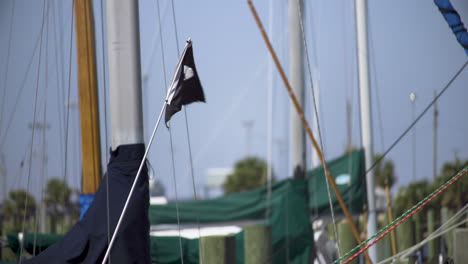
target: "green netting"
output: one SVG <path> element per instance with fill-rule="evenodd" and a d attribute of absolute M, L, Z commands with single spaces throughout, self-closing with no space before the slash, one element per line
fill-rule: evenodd
<path fill-rule="evenodd" d="M 329 162 L 327 164 L 342 196 L 351 213 L 362 213 L 364 204 L 366 203 L 365 159 L 363 150 L 351 152 Z M 323 168 L 324 167 L 320 166 L 307 173 L 309 196 L 309 205 L 312 215 L 326 215 L 330 214 L 330 210 L 326 185 L 326 181 Z M 342 213 L 341 208 L 332 189 L 330 188 L 331 198 L 333 203 L 334 213 Z"/>

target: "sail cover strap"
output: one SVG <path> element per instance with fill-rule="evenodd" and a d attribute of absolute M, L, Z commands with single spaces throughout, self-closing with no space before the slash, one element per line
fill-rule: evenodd
<path fill-rule="evenodd" d="M 461 20 L 460 16 L 457 12 L 452 5 L 449 0 L 434 0 L 434 2 L 452 30 L 461 46 L 464 48 L 466 54 L 468 55 L 468 34 L 467 30 L 464 26 L 463 22 Z"/>

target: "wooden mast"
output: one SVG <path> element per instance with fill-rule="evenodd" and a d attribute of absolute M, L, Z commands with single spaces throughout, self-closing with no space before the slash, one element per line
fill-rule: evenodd
<path fill-rule="evenodd" d="M 82 194 L 92 194 L 96 192 L 101 180 L 101 161 L 98 106 L 97 90 L 96 55 L 94 41 L 94 24 L 91 0 L 74 0 L 75 24 L 76 27 L 77 45 L 78 83 L 79 89 L 79 100 L 82 146 Z"/>

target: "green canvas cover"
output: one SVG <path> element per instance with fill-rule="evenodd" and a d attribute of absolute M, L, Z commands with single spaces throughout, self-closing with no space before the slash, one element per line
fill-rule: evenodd
<path fill-rule="evenodd" d="M 272 263 L 281 263 L 302 264 L 309 263 L 313 246 L 313 233 L 309 221 L 309 214 L 307 206 L 307 182 L 303 180 L 288 179 L 273 184 L 271 200 L 271 217 L 265 221 L 267 191 L 265 187 L 249 191 L 227 195 L 216 199 L 193 201 L 179 202 L 180 223 L 196 223 L 198 218 L 203 223 L 218 222 L 216 223 L 238 220 L 256 220 L 272 226 L 272 251 L 274 255 Z M 178 237 L 151 237 L 151 258 L 154 263 L 180 263 L 181 260 Z M 60 239 L 62 235 L 36 234 L 26 233 L 24 237 L 24 245 L 27 252 L 32 253 L 34 244 L 36 245 L 36 254 Z M 150 220 L 152 224 L 176 223 L 175 204 L 171 203 L 166 205 L 155 205 L 150 207 Z M 184 263 L 199 263 L 198 239 L 188 239 L 182 238 L 182 249 L 184 257 Z M 244 263 L 243 233 L 241 232 L 236 235 L 236 255 L 237 263 Z M 18 234 L 10 232 L 8 239 L 10 247 L 18 254 L 19 250 Z"/>
<path fill-rule="evenodd" d="M 313 246 L 313 232 L 309 220 L 309 214 L 307 206 L 307 181 L 301 180 L 288 179 L 272 184 L 271 209 L 271 217 L 263 222 L 272 226 L 272 251 L 274 255 L 272 263 L 309 263 Z M 215 199 L 194 201 L 178 202 L 180 223 L 196 223 L 197 219 L 201 223 L 212 223 L 229 222 L 239 220 L 264 220 L 267 207 L 267 189 L 263 187 L 254 190 L 226 195 Z M 152 245 L 152 259 L 162 263 L 180 263 L 178 238 L 167 238 L 161 247 L 167 248 L 155 253 L 153 249 L 158 247 L 158 240 L 155 241 L 156 245 Z M 164 205 L 150 205 L 150 221 L 152 225 L 172 223 L 177 223 L 175 203 Z M 198 243 L 196 239 L 191 240 L 183 239 L 184 263 L 198 263 Z M 244 263 L 243 232 L 236 234 L 236 249 L 237 263 Z M 174 253 L 170 256 L 166 253 L 170 249 Z"/>
<path fill-rule="evenodd" d="M 26 251 L 31 254 L 37 254 L 44 250 L 59 240 L 63 237 L 63 235 L 55 234 L 43 234 L 25 233 L 23 237 L 23 246 Z M 18 233 L 8 233 L 7 238 L 9 246 L 14 253 L 18 255 L 20 254 L 20 245 L 18 237 Z M 35 250 L 33 249 L 35 245 Z"/>
<path fill-rule="evenodd" d="M 364 205 L 366 202 L 365 158 L 364 160 L 364 150 L 357 150 L 344 155 L 327 163 L 331 173 L 346 204 L 351 214 L 362 213 Z M 307 173 L 309 197 L 309 207 L 313 216 L 326 215 L 330 215 L 330 209 L 326 185 L 326 181 L 323 167 L 320 166 Z M 330 185 L 330 193 L 333 204 L 334 212 L 339 214 L 343 212 Z"/>
<path fill-rule="evenodd" d="M 178 237 L 154 237 L 150 237 L 151 243 L 151 252 L 153 263 L 180 263 L 179 242 Z M 64 235 L 55 234 L 25 233 L 23 241 L 24 245 L 24 250 L 30 254 L 39 254 L 39 253 L 60 240 Z M 184 255 L 185 263 L 197 263 L 198 256 L 198 252 L 195 253 L 185 249 L 193 249 L 198 251 L 198 244 L 197 240 L 193 240 L 182 238 L 182 246 L 186 255 L 185 257 Z M 19 256 L 20 254 L 20 245 L 18 237 L 18 233 L 8 233 L 7 236 L 9 246 L 14 253 Z M 158 258 L 158 262 L 156 262 L 156 258 Z M 35 252 L 34 249 L 34 244 L 35 246 Z"/>

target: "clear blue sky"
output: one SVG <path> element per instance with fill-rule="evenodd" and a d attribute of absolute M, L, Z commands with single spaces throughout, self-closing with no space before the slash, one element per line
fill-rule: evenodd
<path fill-rule="evenodd" d="M 175 6 L 180 50 L 188 36 L 192 38 L 196 63 L 208 103 L 188 106 L 191 140 L 195 166 L 196 186 L 201 193 L 206 169 L 213 167 L 229 167 L 246 155 L 245 130 L 242 125 L 244 120 L 254 120 L 252 139 L 252 154 L 266 157 L 266 96 L 269 58 L 266 47 L 245 1 L 176 1 Z M 375 153 L 384 151 L 411 123 L 412 111 L 409 94 L 415 91 L 417 98 L 414 107 L 416 115 L 433 99 L 434 91 L 440 91 L 467 58 L 432 1 L 369 1 L 369 36 Z M 351 1 L 307 1 L 304 8 L 307 42 L 320 88 L 320 110 L 326 158 L 334 158 L 343 153 L 347 140 L 345 103 L 348 98 L 352 105 L 352 140 L 355 146 L 360 144 L 360 132 L 355 48 L 354 11 Z M 17 0 L 15 9 L 9 63 L 7 59 L 12 1 L 0 1 L 0 96 L 4 97 L 0 135 L 8 175 L 7 188 L 26 188 L 29 171 L 29 155 L 31 144 L 31 131 L 27 126 L 33 119 L 39 52 L 35 51 L 30 73 L 25 75 L 40 29 L 42 14 L 42 1 Z M 37 120 L 44 122 L 44 101 L 47 106 L 46 118 L 51 127 L 45 136 L 48 161 L 44 169 L 46 177 L 64 175 L 64 143 L 65 97 L 68 86 L 68 74 L 70 38 L 71 1 L 51 1 L 48 26 L 49 32 L 48 45 L 44 29 L 38 96 Z M 148 77 L 144 87 L 144 105 L 145 135 L 147 139 L 156 120 L 166 89 L 162 61 L 164 53 L 166 79 L 170 79 L 178 58 L 171 6 L 169 1 L 160 1 L 162 35 L 159 31 L 156 2 L 149 0 L 141 0 L 140 4 L 141 52 L 143 74 Z M 439 136 L 438 167 L 457 156 L 462 159 L 468 158 L 468 123 L 463 121 L 468 109 L 467 98 L 468 71 L 465 70 L 439 101 Z M 279 178 L 289 177 L 288 161 L 289 99 L 274 68 L 274 171 Z M 193 197 L 183 112 L 173 118 L 172 124 L 179 198 Z M 432 110 L 416 125 L 416 178 L 432 178 Z M 168 131 L 161 126 L 149 158 L 157 176 L 163 183 L 170 198 L 174 196 Z M 288 70 L 287 1 L 273 1 L 273 42 L 284 67 Z M 80 188 L 80 147 L 78 110 L 71 107 L 67 179 L 76 188 Z M 388 156 L 394 161 L 399 184 L 406 184 L 412 177 L 412 137 L 410 132 Z M 106 157 L 105 145 L 101 21 L 99 1 L 95 1 L 100 106 L 103 161 Z M 30 186 L 31 191 L 38 193 L 44 181 L 41 177 L 43 134 L 38 133 L 34 139 Z M 71 100 L 77 102 L 76 64 L 75 46 L 72 46 Z M 254 1 L 264 23 L 268 24 L 268 1 Z M 468 22 L 468 2 L 460 0 L 452 0 L 464 20 Z M 306 80 L 307 101 L 311 103 L 310 84 Z M 308 117 L 312 117 L 310 103 L 306 108 Z M 21 93 L 20 89 L 23 78 L 27 81 Z M 8 73 L 5 90 L 5 74 L 8 66 Z M 6 129 L 11 115 L 11 127 Z M 161 47 L 161 35 L 164 51 Z"/>

